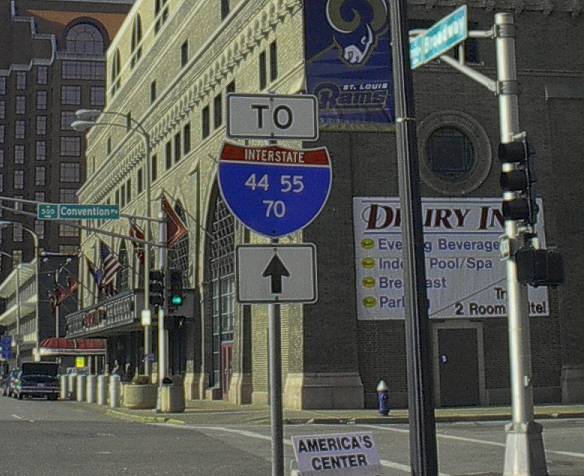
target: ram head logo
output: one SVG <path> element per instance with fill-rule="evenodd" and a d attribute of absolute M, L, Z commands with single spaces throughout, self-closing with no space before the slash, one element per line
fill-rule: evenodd
<path fill-rule="evenodd" d="M 366 62 L 375 45 L 377 36 L 384 28 L 387 23 L 388 11 L 386 0 L 328 0 L 326 6 L 326 13 L 328 22 L 335 31 L 335 41 L 341 51 L 339 56 L 347 65 L 362 65 Z"/>

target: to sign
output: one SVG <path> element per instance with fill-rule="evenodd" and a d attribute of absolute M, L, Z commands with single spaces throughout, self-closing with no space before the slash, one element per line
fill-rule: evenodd
<path fill-rule="evenodd" d="M 433 25 L 424 33 L 410 40 L 410 50 L 411 68 L 414 69 L 438 57 L 467 38 L 468 34 L 467 17 L 467 6 L 463 5 Z"/>
<path fill-rule="evenodd" d="M 289 235 L 304 228 L 313 221 L 322 209 L 328 198 L 332 182 L 332 174 L 329 154 L 326 148 L 306 150 L 294 150 L 275 146 L 259 148 L 255 147 L 242 147 L 225 142 L 222 152 L 219 167 L 219 184 L 222 195 L 229 209 L 246 226 L 259 234 L 274 238 Z"/>
<path fill-rule="evenodd" d="M 317 301 L 316 247 L 312 244 L 273 245 L 246 245 L 238 246 L 236 254 L 237 286 L 237 302 L 250 304 L 257 303 L 312 303 Z"/>
<path fill-rule="evenodd" d="M 292 436 L 292 442 L 300 476 L 332 475 L 356 475 L 379 476 L 382 472 L 378 453 L 372 432 L 364 433 L 351 433 Z"/>
<path fill-rule="evenodd" d="M 227 105 L 227 136 L 231 138 L 248 139 L 283 139 L 300 139 L 312 141 L 317 140 L 319 135 L 318 120 L 318 102 L 316 96 L 306 95 L 267 95 L 229 94 Z"/>
<path fill-rule="evenodd" d="M 37 219 L 42 220 L 119 220 L 119 205 L 93 205 L 71 204 L 37 204 Z"/>

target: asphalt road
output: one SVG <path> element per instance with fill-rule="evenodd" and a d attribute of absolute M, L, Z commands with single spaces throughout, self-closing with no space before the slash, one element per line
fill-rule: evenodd
<path fill-rule="evenodd" d="M 270 475 L 270 427 L 257 425 L 199 426 L 148 425 L 112 419 L 97 410 L 95 406 L 68 402 L 51 402 L 40 400 L 16 400 L 0 397 L 0 475 L 76 475 L 194 475 L 243 476 Z M 502 474 L 505 436 L 502 422 L 440 424 L 437 428 L 441 474 L 445 476 L 477 475 L 488 476 Z M 408 425 L 289 425 L 285 432 L 286 469 L 290 467 L 293 456 L 289 437 L 294 434 L 305 435 L 358 431 L 373 431 L 385 475 L 400 476 L 409 474 Z M 543 420 L 548 466 L 551 476 L 584 476 L 584 420 Z"/>

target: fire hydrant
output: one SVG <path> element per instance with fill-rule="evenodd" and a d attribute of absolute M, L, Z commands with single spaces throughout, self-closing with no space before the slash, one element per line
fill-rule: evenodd
<path fill-rule="evenodd" d="M 382 416 L 387 416 L 390 410 L 389 403 L 389 389 L 387 385 L 384 380 L 380 380 L 376 388 L 377 392 L 378 400 L 378 408 L 379 414 L 384 415 Z"/>

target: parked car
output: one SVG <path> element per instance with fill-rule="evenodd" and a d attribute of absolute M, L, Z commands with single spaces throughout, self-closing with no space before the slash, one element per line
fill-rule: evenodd
<path fill-rule="evenodd" d="M 49 400 L 57 400 L 60 389 L 59 381 L 57 376 L 59 365 L 53 362 L 28 362 L 22 364 L 22 369 L 16 381 L 14 393 L 17 398 L 21 399 L 26 396 L 33 397 L 45 397 Z"/>
<path fill-rule="evenodd" d="M 14 369 L 8 373 L 5 377 L 2 382 L 1 389 L 3 396 L 12 396 L 12 391 L 13 391 L 16 378 L 19 372 L 19 369 Z"/>

